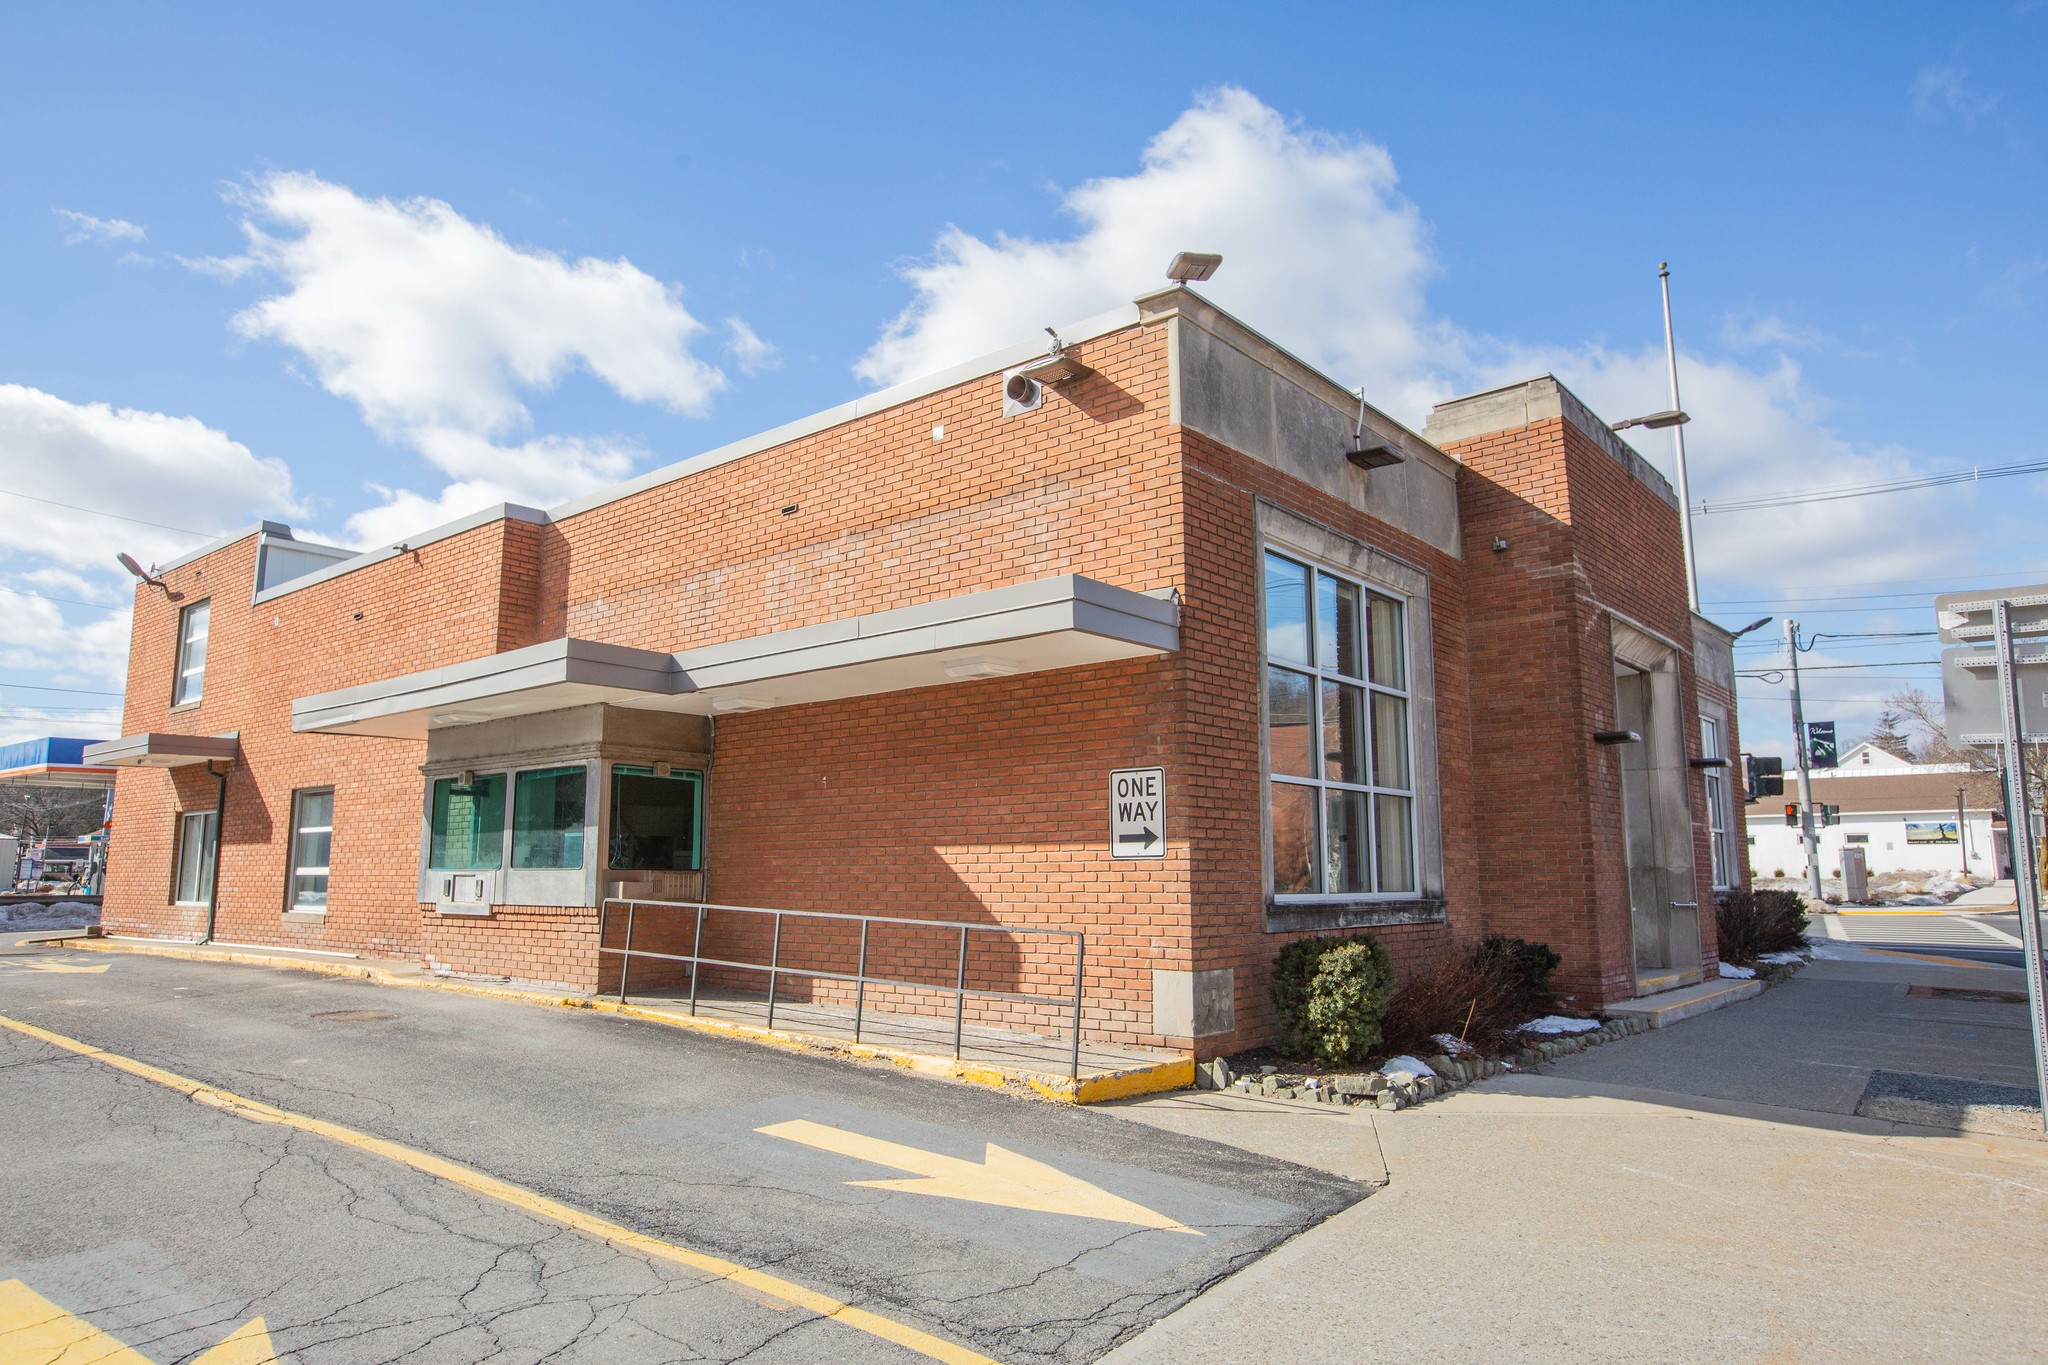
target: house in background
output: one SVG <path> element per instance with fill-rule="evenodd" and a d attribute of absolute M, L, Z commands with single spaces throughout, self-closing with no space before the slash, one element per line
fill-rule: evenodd
<path fill-rule="evenodd" d="M 953 1012 L 959 982 L 967 1019 L 1058 1027 L 1004 991 L 1054 997 L 1080 983 L 1089 1038 L 1214 1055 L 1273 1039 L 1270 971 L 1279 948 L 1304 934 L 1376 932 L 1402 972 L 1496 931 L 1548 942 L 1564 956 L 1557 983 L 1585 1006 L 1619 1001 L 1715 976 L 1714 884 L 1738 881 L 1743 820 L 1724 764 L 1738 752 L 1728 634 L 1688 610 L 1676 495 L 1664 478 L 1548 375 L 1439 405 L 1418 435 L 1190 290 L 1173 287 L 1035 342 L 867 397 L 551 510 L 502 505 L 362 554 L 309 545 L 267 522 L 168 564 L 137 593 L 123 735 L 91 756 L 124 771 L 104 921 L 109 932 L 407 956 L 443 968 L 591 991 L 617 985 L 616 937 L 630 900 L 639 943 L 674 954 L 908 982 L 888 1007 Z M 829 1003 L 853 992 L 838 976 L 783 976 L 781 990 Z M 769 921 L 702 903 L 862 917 Z M 705 965 L 706 985 L 765 982 Z"/>
<path fill-rule="evenodd" d="M 1812 773 L 1813 801 L 1840 807 L 1841 824 L 1819 829 L 1823 876 L 1839 876 L 1843 847 L 1863 847 L 1869 873 L 1912 872 L 1993 877 L 2000 875 L 1999 843 L 2004 837 L 2002 821 L 1994 834 L 1995 803 L 1985 798 L 1989 783 L 1964 764 L 1918 764 L 1866 742 L 1843 753 L 1836 768 Z M 1756 877 L 1799 876 L 1806 863 L 1798 827 L 1785 824 L 1783 806 L 1798 801 L 1798 786 L 1788 772 L 1784 798 L 1768 798 L 1749 808 L 1750 868 Z"/>

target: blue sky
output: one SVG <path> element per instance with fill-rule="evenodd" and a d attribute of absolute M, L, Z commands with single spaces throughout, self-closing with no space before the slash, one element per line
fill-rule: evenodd
<path fill-rule="evenodd" d="M 128 593 L 113 551 L 163 558 L 211 533 L 266 516 L 366 544 L 500 495 L 544 503 L 691 454 L 1149 289 L 1174 247 L 1223 249 L 1212 297 L 1418 426 L 1430 400 L 1551 367 L 1612 419 L 1665 406 L 1655 264 L 1672 261 L 1695 493 L 1713 499 L 2041 458 L 2031 404 L 2047 360 L 2047 4 L 1974 6 L 1113 7 L 1080 21 L 981 7 L 419 6 L 11 7 L 0 20 L 0 509 L 0 734 L 115 733 Z M 2048 579 L 2048 479 L 2034 478 L 1698 520 L 1707 611 L 1734 625 L 1793 604 L 1810 627 L 1846 632 L 1926 629 L 1937 587 Z M 1935 672 L 1903 665 L 1817 674 L 1808 713 L 1860 732 L 1884 691 Z M 1742 723 L 1751 748 L 1783 748 L 1782 688 L 1755 681 Z M 1931 640 L 1823 642 L 1831 663 L 1933 659 Z M 1668 466 L 1668 439 L 1650 433 L 1637 446 Z"/>

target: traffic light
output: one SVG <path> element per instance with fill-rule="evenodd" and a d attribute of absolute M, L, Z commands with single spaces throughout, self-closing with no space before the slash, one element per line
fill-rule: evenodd
<path fill-rule="evenodd" d="M 1823 804 L 1820 809 L 1823 817 L 1822 823 L 1826 826 L 1836 826 L 1841 823 L 1840 810 L 1839 806 Z"/>
<path fill-rule="evenodd" d="M 1800 808 L 1797 803 L 1789 802 L 1784 805 L 1785 822 L 1788 827 L 1800 827 Z"/>
<path fill-rule="evenodd" d="M 1783 795 L 1783 759 L 1745 755 L 1745 789 L 1750 801 L 1754 802 L 1757 798 Z"/>

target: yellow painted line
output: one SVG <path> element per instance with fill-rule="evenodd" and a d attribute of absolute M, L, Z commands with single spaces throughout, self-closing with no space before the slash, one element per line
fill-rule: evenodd
<path fill-rule="evenodd" d="M 816 1035 L 802 1034 L 711 1016 L 698 1016 L 603 998 L 397 974 L 370 963 L 320 961 L 241 951 L 224 951 L 102 937 L 64 940 L 67 948 L 279 968 L 368 981 L 380 985 L 443 991 L 483 998 L 610 1013 L 672 1027 L 796 1051 L 823 1051 L 860 1060 L 884 1061 L 917 1074 L 1003 1089 L 1017 1086 L 1059 1103 L 1088 1104 L 1191 1087 L 1195 1079 L 1195 1060 L 1188 1056 L 1075 1078 Z"/>
<path fill-rule="evenodd" d="M 6 1016 L 0 1016 L 0 1026 L 182 1093 L 195 1101 L 251 1121 L 275 1124 L 315 1135 L 380 1157 L 574 1229 L 613 1246 L 659 1260 L 673 1262 L 771 1296 L 933 1359 L 957 1365 L 997 1365 L 992 1359 L 927 1332 L 798 1285 L 794 1282 L 639 1232 L 439 1156 L 339 1125 L 256 1101 Z"/>
<path fill-rule="evenodd" d="M 1854 945 L 1863 951 L 1877 955 L 1920 961 L 1938 965 L 1978 968 L 1992 968 L 1997 965 L 1968 960 Z"/>
<path fill-rule="evenodd" d="M 0 1281 L 0 1361 L 10 1365 L 151 1365 L 147 1358 L 33 1290 L 20 1280 Z M 192 1359 L 192 1365 L 273 1365 L 277 1357 L 263 1318 L 258 1317 L 236 1329 L 222 1342 Z"/>
<path fill-rule="evenodd" d="M 111 964 L 105 963 L 92 966 L 74 965 L 33 959 L 11 958 L 0 958 L 0 967 L 23 969 L 49 973 L 66 974 L 97 974 L 107 972 Z"/>
<path fill-rule="evenodd" d="M 1097 1219 L 1204 1237 L 1205 1233 L 1047 1164 L 987 1142 L 983 1161 L 979 1163 L 801 1119 L 760 1127 L 755 1131 L 868 1163 L 916 1173 L 917 1178 L 846 1181 L 847 1185 L 961 1200 L 1018 1209 Z"/>

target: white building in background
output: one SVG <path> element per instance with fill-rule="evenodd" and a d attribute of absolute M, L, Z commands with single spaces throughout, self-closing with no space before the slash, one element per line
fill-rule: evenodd
<path fill-rule="evenodd" d="M 1841 824 L 1820 829 L 1822 874 L 1839 876 L 1842 848 L 1858 845 L 1865 850 L 1870 874 L 1905 871 L 1996 876 L 1992 808 L 1983 797 L 1987 784 L 1962 764 L 1917 764 L 1864 742 L 1844 753 L 1837 769 L 1815 771 L 1812 778 L 1814 804 L 1840 807 Z M 1795 774 L 1787 770 L 1784 797 L 1761 798 L 1747 808 L 1750 867 L 1755 877 L 1800 876 L 1805 864 L 1799 828 L 1785 824 L 1783 806 L 1800 800 Z"/>

